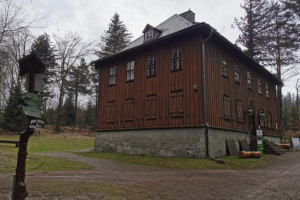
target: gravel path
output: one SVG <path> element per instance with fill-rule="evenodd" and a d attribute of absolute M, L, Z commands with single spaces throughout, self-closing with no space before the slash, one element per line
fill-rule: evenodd
<path fill-rule="evenodd" d="M 26 181 L 34 180 L 77 181 L 89 181 L 105 183 L 121 186 L 130 186 L 139 184 L 141 185 L 150 184 L 155 185 L 164 191 L 174 193 L 174 199 L 273 199 L 300 199 L 300 153 L 295 153 L 291 152 L 279 157 L 269 166 L 254 170 L 239 171 L 229 170 L 182 170 L 158 168 L 132 165 L 106 160 L 83 157 L 72 154 L 54 153 L 38 153 L 38 155 L 52 156 L 71 160 L 85 163 L 94 166 L 94 170 L 84 171 L 64 171 L 42 172 L 26 172 Z M 0 181 L 11 181 L 13 173 L 0 173 Z M 7 194 L 11 191 L 7 191 L 10 185 L 2 188 L 0 183 L 0 198 L 3 193 Z"/>

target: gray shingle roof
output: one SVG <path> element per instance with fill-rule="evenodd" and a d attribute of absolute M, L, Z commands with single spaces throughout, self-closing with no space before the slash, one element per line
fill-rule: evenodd
<path fill-rule="evenodd" d="M 195 24 L 190 22 L 184 18 L 179 15 L 176 14 L 174 15 L 156 27 L 154 27 L 158 29 L 163 32 L 156 38 L 156 39 L 164 37 L 171 34 L 190 27 L 195 25 Z M 120 51 L 117 53 L 136 47 L 142 45 L 144 42 L 144 36 L 142 35 Z"/>

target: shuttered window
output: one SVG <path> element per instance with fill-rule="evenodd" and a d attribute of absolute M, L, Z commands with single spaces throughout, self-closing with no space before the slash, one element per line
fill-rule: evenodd
<path fill-rule="evenodd" d="M 124 111 L 124 118 L 125 122 L 128 121 L 133 121 L 134 119 L 134 100 L 132 97 L 131 99 L 127 99 L 125 100 Z"/>
<path fill-rule="evenodd" d="M 224 95 L 223 98 L 223 105 L 224 119 L 227 120 L 231 120 L 231 106 L 230 99 L 229 97 Z"/>
<path fill-rule="evenodd" d="M 157 113 L 157 98 L 156 94 L 154 95 L 152 95 L 146 96 L 145 109 L 145 119 L 156 119 Z"/>
<path fill-rule="evenodd" d="M 115 120 L 115 101 L 111 101 L 110 103 L 109 101 L 106 107 L 106 122 L 109 123 L 113 123 Z"/>
<path fill-rule="evenodd" d="M 237 115 L 237 121 L 242 123 L 243 121 L 243 109 L 242 102 L 239 100 L 236 101 Z"/>
<path fill-rule="evenodd" d="M 172 92 L 170 96 L 170 115 L 172 118 L 179 117 L 183 117 L 183 91 L 175 91 L 177 92 Z"/>

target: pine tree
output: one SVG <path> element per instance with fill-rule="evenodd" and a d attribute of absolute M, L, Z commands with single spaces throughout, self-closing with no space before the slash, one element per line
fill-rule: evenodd
<path fill-rule="evenodd" d="M 111 21 L 110 25 L 109 23 L 109 28 L 105 33 L 105 37 L 101 36 L 101 42 L 102 42 L 100 46 L 101 50 L 94 52 L 101 58 L 106 57 L 115 53 L 119 51 L 128 45 L 132 37 L 131 33 L 129 33 L 126 27 L 120 19 L 119 15 L 116 12 Z"/>
<path fill-rule="evenodd" d="M 42 116 L 42 120 L 44 120 L 44 122 L 48 123 L 48 118 L 49 118 L 46 105 L 51 105 L 51 100 L 55 95 L 53 94 L 54 74 L 55 76 L 54 67 L 56 66 L 55 51 L 51 44 L 49 35 L 47 33 L 43 33 L 45 34 L 41 35 L 35 39 L 31 47 L 31 52 L 34 52 L 40 59 L 44 64 L 46 66 L 45 71 L 44 73 L 46 77 L 45 78 L 44 90 L 40 94 L 41 100 L 42 98 L 45 102 L 43 109 L 44 113 Z"/>
<path fill-rule="evenodd" d="M 286 11 L 281 3 L 277 2 L 272 2 L 270 7 L 272 20 L 270 24 L 271 26 L 264 38 L 264 44 L 266 53 L 262 62 L 266 65 L 272 68 L 276 71 L 276 77 L 280 80 L 284 81 L 298 74 L 295 67 L 300 61 L 296 53 L 299 50 L 300 46 L 298 39 L 299 26 L 295 20 L 291 13 Z M 277 88 L 278 101 L 279 113 L 279 118 L 282 119 L 282 85 L 278 85 Z"/>
<path fill-rule="evenodd" d="M 63 115 L 62 124 L 68 126 L 73 126 L 75 123 L 75 113 L 74 98 L 73 93 L 69 93 L 63 106 Z"/>
<path fill-rule="evenodd" d="M 283 4 L 285 5 L 285 9 L 287 9 L 293 13 L 299 20 L 300 18 L 300 0 L 286 0 L 281 2 L 285 3 Z"/>
<path fill-rule="evenodd" d="M 270 28 L 269 21 L 270 23 L 270 12 L 268 8 L 269 4 L 267 0 L 244 0 L 244 5 L 241 5 L 241 8 L 245 10 L 245 16 L 239 19 L 239 21 L 236 17 L 234 23 L 241 32 L 241 34 L 235 43 L 240 44 L 246 48 L 245 53 L 250 57 L 258 61 L 262 60 L 263 54 L 261 50 L 262 46 L 261 46 L 266 30 Z"/>
<path fill-rule="evenodd" d="M 20 87 L 14 87 L 10 92 L 10 96 L 8 102 L 8 103 L 5 108 L 3 114 L 3 121 L 1 125 L 1 126 L 3 130 L 12 131 L 21 131 L 25 129 L 28 121 L 27 115 L 23 114 L 22 105 L 19 103 L 22 101 L 23 97 L 21 92 Z"/>
<path fill-rule="evenodd" d="M 78 102 L 78 97 L 80 94 L 83 95 L 88 95 L 92 93 L 91 86 L 90 88 L 91 80 L 91 74 L 89 70 L 89 65 L 87 65 L 84 58 L 81 58 L 80 65 L 71 69 L 70 74 L 69 73 L 70 79 L 68 85 L 68 91 L 75 94 L 75 123 L 77 122 L 76 118 L 77 114 Z"/>

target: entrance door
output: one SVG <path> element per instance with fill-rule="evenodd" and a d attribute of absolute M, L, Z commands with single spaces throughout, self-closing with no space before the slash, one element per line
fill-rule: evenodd
<path fill-rule="evenodd" d="M 248 116 L 249 118 L 249 127 L 248 131 L 251 127 L 252 125 L 252 128 L 250 132 L 251 137 L 252 136 L 256 136 L 255 125 L 255 113 L 253 113 L 252 116 Z"/>

